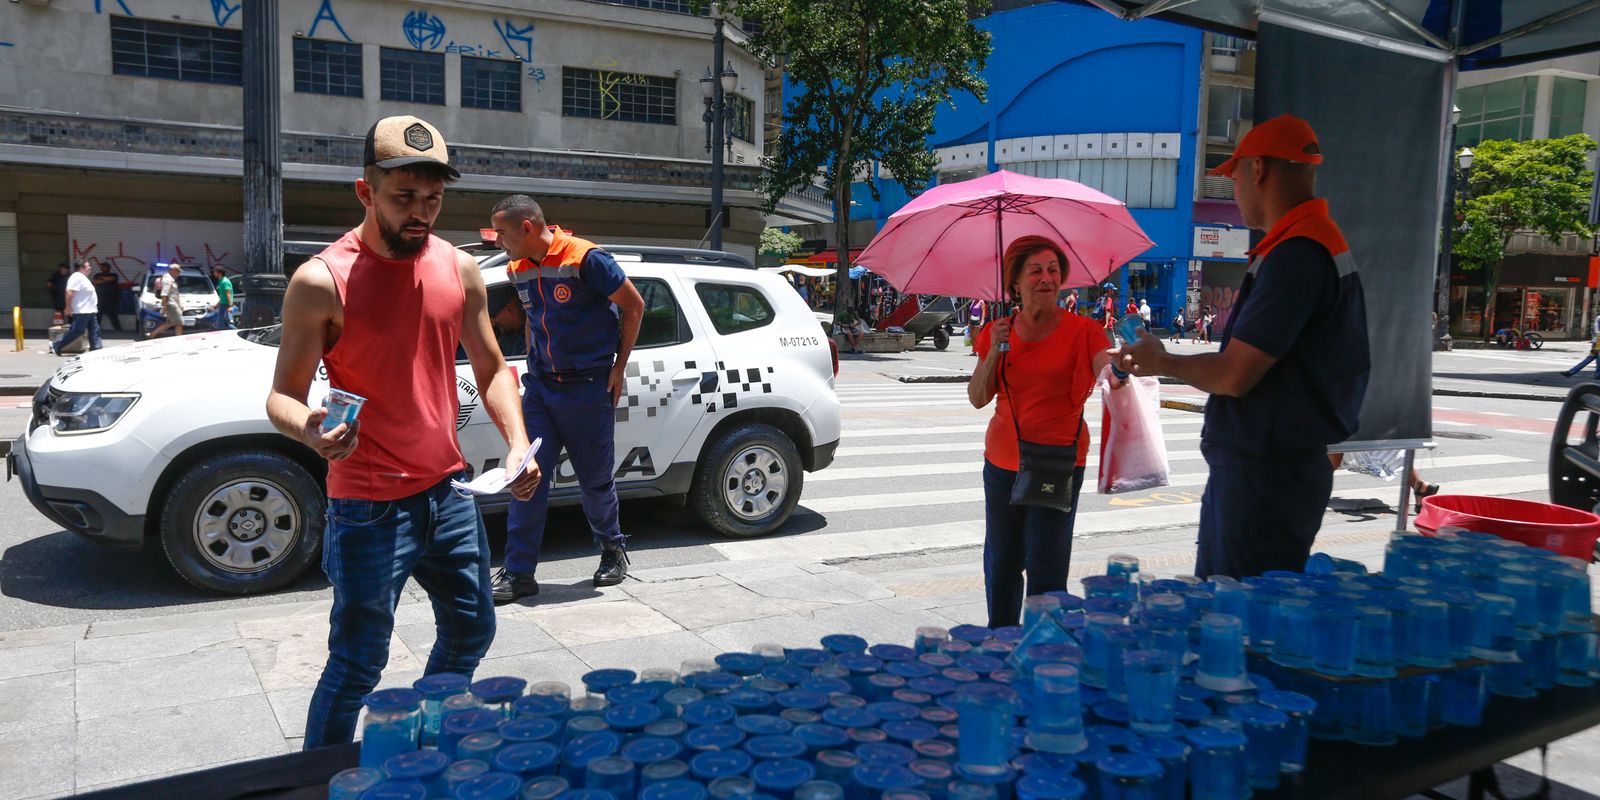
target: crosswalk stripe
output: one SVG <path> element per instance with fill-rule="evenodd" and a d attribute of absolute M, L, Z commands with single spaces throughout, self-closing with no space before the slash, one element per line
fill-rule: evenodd
<path fill-rule="evenodd" d="M 975 509 L 970 518 L 925 525 L 713 543 L 711 547 L 730 560 L 774 559 L 800 564 L 849 558 L 973 546 L 983 543 L 982 509 Z M 1074 528 L 1074 537 L 1196 524 L 1199 517 L 1199 502 L 1186 504 L 1134 507 L 1078 514 Z M 1451 493 L 1502 496 L 1544 490 L 1548 484 L 1544 475 L 1524 475 L 1452 482 Z M 1373 496 L 1371 485 L 1334 490 L 1335 499 L 1365 499 Z M 982 490 L 975 490 L 976 499 L 981 502 Z"/>
<path fill-rule="evenodd" d="M 919 476 L 974 473 L 982 472 L 982 459 L 948 463 L 866 467 L 832 467 L 806 476 L 806 484 L 832 481 L 878 479 Z M 891 455 L 904 453 L 953 452 L 977 452 L 983 449 L 982 443 L 961 443 L 953 446 L 934 446 L 915 445 L 904 447 L 862 448 L 856 449 L 874 451 L 865 453 L 851 451 L 848 456 L 879 455 Z M 1202 454 L 1197 450 L 1168 453 L 1169 461 L 1202 459 Z M 1092 470 L 1100 463 L 1098 457 L 1091 455 L 1085 465 Z M 845 458 L 845 451 L 841 450 L 839 456 Z"/>

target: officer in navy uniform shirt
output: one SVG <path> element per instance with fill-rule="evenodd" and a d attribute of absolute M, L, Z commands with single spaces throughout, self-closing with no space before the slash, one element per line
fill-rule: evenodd
<path fill-rule="evenodd" d="M 1156 337 L 1145 336 L 1123 348 L 1122 368 L 1143 375 L 1170 375 L 1209 393 L 1200 445 L 1210 473 L 1202 501 L 1196 574 L 1243 577 L 1274 569 L 1301 570 L 1310 553 L 1332 490 L 1332 472 L 1326 449 L 1355 433 L 1368 379 L 1370 364 L 1362 283 L 1344 236 L 1328 214 L 1327 201 L 1314 197 L 1315 167 L 1322 162 L 1321 148 L 1308 122 L 1284 114 L 1252 128 L 1227 162 L 1210 171 L 1234 179 L 1237 203 L 1246 224 L 1267 234 L 1251 252 L 1253 258 L 1223 333 L 1220 352 L 1189 356 L 1170 355 Z"/>

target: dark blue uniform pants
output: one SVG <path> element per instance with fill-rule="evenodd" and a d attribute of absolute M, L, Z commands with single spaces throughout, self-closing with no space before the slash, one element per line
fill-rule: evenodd
<path fill-rule="evenodd" d="M 1076 468 L 1072 484 L 1073 511 L 1065 513 L 1051 508 L 1011 505 L 1010 498 L 1018 473 L 995 466 L 986 460 L 983 469 L 986 519 L 983 563 L 984 567 L 989 628 L 1018 626 L 1024 597 L 1066 588 L 1077 500 L 1084 480 L 1085 467 Z"/>
<path fill-rule="evenodd" d="M 1195 575 L 1204 578 L 1218 574 L 1238 578 L 1259 575 L 1270 569 L 1303 571 L 1330 499 L 1334 477 L 1327 453 L 1315 450 L 1289 453 L 1250 454 L 1202 444 L 1201 449 L 1210 470 L 1202 501 Z"/>
<path fill-rule="evenodd" d="M 615 413 L 604 375 L 588 380 L 570 383 L 557 383 L 530 375 L 524 377 L 523 414 L 529 440 L 543 437 L 535 458 L 545 478 L 530 501 L 512 500 L 508 511 L 505 568 L 514 572 L 533 572 L 538 564 L 545 527 L 550 487 L 557 477 L 559 452 L 565 447 L 581 489 L 582 506 L 596 545 L 623 545 L 613 473 Z"/>

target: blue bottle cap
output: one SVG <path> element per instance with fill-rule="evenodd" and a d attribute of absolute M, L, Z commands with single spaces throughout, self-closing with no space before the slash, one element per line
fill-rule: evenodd
<path fill-rule="evenodd" d="M 491 771 L 490 765 L 483 761 L 476 759 L 462 759 L 454 762 L 445 770 L 444 775 L 446 781 L 452 784 L 460 783 L 466 780 Z"/>
<path fill-rule="evenodd" d="M 525 783 L 521 800 L 552 800 L 568 791 L 570 787 L 569 781 L 565 778 L 557 776 L 544 776 L 532 779 Z"/>
<path fill-rule="evenodd" d="M 744 740 L 744 733 L 732 725 L 718 723 L 700 726 L 689 731 L 684 738 L 685 743 L 691 750 L 723 750 L 735 748 Z"/>
<path fill-rule="evenodd" d="M 688 724 L 681 719 L 672 718 L 668 719 L 660 719 L 645 726 L 643 733 L 648 736 L 677 739 L 682 736 L 688 729 Z"/>
<path fill-rule="evenodd" d="M 612 706 L 605 710 L 603 718 L 609 726 L 625 732 L 639 732 L 648 724 L 661 718 L 663 711 L 659 706 L 651 703 L 631 703 L 626 705 Z"/>
<path fill-rule="evenodd" d="M 1316 702 L 1308 696 L 1296 692 L 1280 690 L 1261 691 L 1257 697 L 1257 702 L 1264 706 L 1289 714 L 1313 714 L 1316 709 Z"/>
<path fill-rule="evenodd" d="M 867 711 L 876 715 L 883 721 L 914 720 L 919 716 L 919 708 L 906 703 L 891 701 L 869 703 L 864 707 Z"/>
<path fill-rule="evenodd" d="M 1082 597 L 1063 591 L 1057 590 L 1044 593 L 1048 596 L 1056 598 L 1060 603 L 1060 611 L 1067 612 L 1081 610 L 1084 600 Z"/>
<path fill-rule="evenodd" d="M 483 732 L 496 730 L 503 718 L 499 712 L 484 708 L 472 708 L 450 713 L 443 718 L 441 725 L 442 732 L 464 736 Z"/>
<path fill-rule="evenodd" d="M 793 724 L 775 715 L 763 714 L 749 714 L 738 717 L 734 723 L 740 730 L 751 736 L 763 736 L 787 734 L 794 728 Z"/>
<path fill-rule="evenodd" d="M 551 717 L 564 713 L 569 708 L 569 698 L 557 695 L 532 694 L 519 697 L 512 704 L 513 715 L 520 716 Z"/>
<path fill-rule="evenodd" d="M 886 663 L 885 669 L 886 673 L 904 678 L 908 681 L 919 678 L 928 677 L 936 674 L 936 669 L 927 663 L 917 660 L 907 661 L 890 661 Z"/>
<path fill-rule="evenodd" d="M 1002 644 L 1013 644 L 1019 641 L 1023 638 L 1025 631 L 1019 626 L 1007 626 L 1005 627 L 993 629 L 993 638 L 982 645 L 987 649 L 997 643 Z"/>
<path fill-rule="evenodd" d="M 1269 691 L 1275 688 L 1273 682 L 1265 676 L 1257 673 L 1247 673 L 1247 678 L 1251 683 L 1256 691 Z"/>
<path fill-rule="evenodd" d="M 606 692 L 605 696 L 608 703 L 613 706 L 641 703 L 655 703 L 660 697 L 662 692 L 659 686 L 640 684 L 630 684 L 613 688 Z"/>
<path fill-rule="evenodd" d="M 515 800 L 522 787 L 522 782 L 517 776 L 503 772 L 488 772 L 473 778 L 457 786 L 454 792 L 455 800 Z"/>
<path fill-rule="evenodd" d="M 845 729 L 876 726 L 880 721 L 878 716 L 863 708 L 833 707 L 822 711 L 822 718 L 824 722 Z"/>
<path fill-rule="evenodd" d="M 995 657 L 978 653 L 970 653 L 957 658 L 956 665 L 959 667 L 981 675 L 986 675 L 1004 667 L 1004 662 Z"/>
<path fill-rule="evenodd" d="M 767 663 L 765 657 L 754 653 L 740 652 L 724 652 L 714 657 L 714 661 L 721 669 L 730 673 L 746 677 L 755 675 L 760 673 Z"/>
<path fill-rule="evenodd" d="M 1165 770 L 1154 757 L 1138 753 L 1119 753 L 1103 757 L 1095 762 L 1096 767 L 1102 774 L 1125 778 L 1147 779 L 1160 777 Z"/>
<path fill-rule="evenodd" d="M 865 762 L 851 769 L 851 776 L 854 781 L 872 791 L 881 792 L 897 789 L 909 789 L 922 785 L 921 779 L 906 767 L 899 764 L 883 762 Z"/>
<path fill-rule="evenodd" d="M 528 682 L 522 678 L 510 676 L 497 676 L 479 680 L 470 684 L 469 689 L 471 693 L 487 704 L 509 703 L 521 696 Z"/>
<path fill-rule="evenodd" d="M 707 794 L 705 787 L 695 781 L 682 779 L 672 779 L 653 783 L 643 789 L 639 795 L 640 800 L 706 800 Z"/>
<path fill-rule="evenodd" d="M 794 758 L 805 754 L 807 750 L 806 743 L 797 737 L 789 734 L 771 735 L 755 736 L 745 741 L 743 746 L 747 752 L 759 759 Z"/>
<path fill-rule="evenodd" d="M 437 673 L 417 679 L 411 687 L 422 694 L 426 700 L 438 701 L 467 690 L 469 681 L 466 676 L 454 673 Z"/>
<path fill-rule="evenodd" d="M 750 775 L 759 789 L 784 794 L 788 794 L 801 784 L 815 778 L 815 769 L 811 764 L 796 758 L 778 758 L 757 763 L 752 769 Z"/>
<path fill-rule="evenodd" d="M 955 767 L 955 773 L 962 781 L 999 788 L 1003 788 L 1015 779 L 1015 770 L 1008 764 L 1001 767 L 996 771 L 990 771 L 994 768 L 984 768 L 980 771 L 974 769 L 968 765 L 958 763 Z"/>
<path fill-rule="evenodd" d="M 845 729 L 835 725 L 823 723 L 801 724 L 794 728 L 792 734 L 804 743 L 810 750 L 824 750 L 844 746 L 850 741 Z"/>
<path fill-rule="evenodd" d="M 949 632 L 953 640 L 966 642 L 975 646 L 992 636 L 992 630 L 988 627 L 966 624 L 950 628 Z"/>
<path fill-rule="evenodd" d="M 835 662 L 840 666 L 848 670 L 853 674 L 878 672 L 883 666 L 883 662 L 874 656 L 863 653 L 847 653 L 839 655 Z"/>
<path fill-rule="evenodd" d="M 1107 746 L 1108 748 L 1126 750 L 1138 739 L 1138 735 L 1128 728 L 1109 725 L 1089 725 L 1084 728 L 1084 735 L 1091 741 L 1097 741 Z"/>
<path fill-rule="evenodd" d="M 979 681 L 980 677 L 976 672 L 958 667 L 950 667 L 941 671 L 941 675 L 945 678 L 958 684 L 967 684 Z"/>
<path fill-rule="evenodd" d="M 678 717 L 691 726 L 701 726 L 725 723 L 733 719 L 736 715 L 735 709 L 726 703 L 719 700 L 700 700 L 683 705 Z"/>
<path fill-rule="evenodd" d="M 957 686 L 955 682 L 943 677 L 932 676 L 908 680 L 908 687 L 936 698 L 955 692 Z"/>
<path fill-rule="evenodd" d="M 1083 797 L 1086 791 L 1086 785 L 1080 780 L 1068 774 L 1025 774 L 1017 783 L 1017 796 L 1034 800 L 1078 800 Z"/>
<path fill-rule="evenodd" d="M 845 731 L 853 743 L 862 744 L 882 743 L 887 741 L 887 735 L 879 728 L 851 728 Z"/>
<path fill-rule="evenodd" d="M 1255 703 L 1236 705 L 1230 711 L 1232 718 L 1247 726 L 1256 726 L 1281 727 L 1287 725 L 1288 717 L 1284 712 Z"/>
<path fill-rule="evenodd" d="M 637 764 L 646 764 L 676 758 L 683 752 L 683 745 L 673 739 L 649 735 L 631 740 L 621 748 L 621 755 Z"/>
<path fill-rule="evenodd" d="M 427 781 L 442 773 L 450 765 L 450 758 L 443 753 L 433 750 L 420 750 L 391 756 L 383 764 L 383 771 L 391 780 L 414 780 Z"/>
<path fill-rule="evenodd" d="M 937 726 L 924 721 L 920 719 L 896 720 L 883 723 L 882 728 L 890 739 L 901 742 L 913 742 L 936 739 L 938 735 L 938 730 Z"/>
<path fill-rule="evenodd" d="M 908 688 L 901 688 L 892 693 L 892 697 L 895 702 L 911 705 L 919 709 L 931 703 L 933 699 L 931 695 Z"/>
<path fill-rule="evenodd" d="M 932 652 L 922 654 L 918 656 L 917 661 L 933 667 L 937 670 L 954 665 L 955 659 L 953 655 L 945 652 Z"/>
<path fill-rule="evenodd" d="M 776 705 L 774 694 L 750 688 L 744 688 L 728 692 L 721 699 L 735 708 L 739 714 L 748 714 L 768 710 Z"/>
<path fill-rule="evenodd" d="M 640 768 L 641 780 L 643 784 L 648 784 L 661 781 L 681 779 L 687 779 L 690 773 L 687 762 L 677 759 L 669 759 L 646 764 Z"/>
<path fill-rule="evenodd" d="M 834 657 L 833 653 L 826 649 L 810 648 L 794 648 L 786 650 L 786 658 L 789 663 L 808 670 L 831 663 Z"/>
<path fill-rule="evenodd" d="M 610 731 L 602 731 L 581 735 L 568 742 L 562 753 L 562 763 L 565 768 L 584 769 L 590 761 L 615 754 L 621 746 L 621 739 L 617 734 Z"/>
<path fill-rule="evenodd" d="M 637 679 L 637 673 L 631 670 L 616 668 L 607 668 L 590 671 L 581 677 L 581 681 L 589 692 L 595 694 L 604 694 L 612 689 L 632 683 Z"/>
<path fill-rule="evenodd" d="M 853 752 L 835 749 L 819 751 L 814 760 L 817 764 L 835 770 L 849 770 L 862 763 L 862 759 Z"/>
<path fill-rule="evenodd" d="M 969 684 L 960 688 L 956 693 L 959 702 L 968 703 L 1010 703 L 1014 711 L 1018 700 L 1018 695 L 1016 691 L 1008 687 L 992 684 Z"/>
<path fill-rule="evenodd" d="M 1079 763 L 1073 755 L 1034 751 L 1017 758 L 1014 764 L 1026 774 L 1057 775 L 1072 775 Z"/>
<path fill-rule="evenodd" d="M 711 781 L 718 778 L 745 774 L 755 762 L 749 753 L 737 749 L 729 750 L 703 751 L 697 754 L 689 761 L 690 768 L 695 777 L 703 781 Z"/>
<path fill-rule="evenodd" d="M 801 708 L 820 712 L 829 707 L 828 698 L 824 693 L 799 689 L 790 689 L 777 694 L 775 698 L 779 705 L 785 708 Z"/>
<path fill-rule="evenodd" d="M 868 653 L 884 662 L 909 662 L 914 660 L 916 656 L 915 650 L 906 646 L 894 644 L 877 644 L 868 648 Z"/>
<path fill-rule="evenodd" d="M 796 686 L 811 675 L 810 670 L 791 663 L 768 663 L 762 669 L 761 673 L 762 677 L 782 682 L 790 686 Z"/>
<path fill-rule="evenodd" d="M 721 694 L 729 692 L 743 685 L 743 678 L 733 673 L 721 671 L 708 671 L 692 674 L 686 680 L 690 685 L 709 694 Z"/>
<path fill-rule="evenodd" d="M 554 738 L 561 728 L 561 724 L 552 719 L 540 717 L 529 717 L 525 718 L 516 718 L 502 722 L 498 727 L 498 731 L 505 741 L 512 744 L 526 742 L 545 741 Z"/>
<path fill-rule="evenodd" d="M 955 710 L 939 706 L 930 706 L 920 709 L 919 715 L 922 720 L 938 725 L 948 724 L 957 720 L 958 714 Z"/>
<path fill-rule="evenodd" d="M 1130 719 L 1128 704 L 1117 701 L 1107 700 L 1093 705 L 1092 711 L 1095 716 L 1108 722 L 1120 724 L 1127 724 Z"/>
<path fill-rule="evenodd" d="M 826 695 L 843 694 L 849 694 L 851 690 L 849 682 L 843 679 L 819 676 L 814 676 L 802 682 L 798 688 L 805 690 L 822 693 Z"/>
<path fill-rule="evenodd" d="M 942 759 L 922 758 L 913 761 L 905 766 L 929 785 L 944 786 L 954 773 L 950 763 Z"/>
<path fill-rule="evenodd" d="M 821 644 L 829 651 L 835 654 L 854 653 L 860 653 L 866 651 L 868 644 L 865 639 L 858 636 L 847 634 L 831 634 L 821 638 Z"/>
<path fill-rule="evenodd" d="M 821 715 L 817 712 L 809 709 L 789 708 L 779 712 L 779 717 L 794 725 L 813 724 L 821 722 Z"/>
<path fill-rule="evenodd" d="M 1176 696 L 1182 699 L 1200 702 L 1208 701 L 1215 696 L 1216 692 L 1188 681 L 1183 681 L 1177 686 Z"/>
<path fill-rule="evenodd" d="M 426 789 L 417 783 L 407 783 L 383 781 L 363 791 L 360 796 L 361 800 L 426 800 Z"/>
<path fill-rule="evenodd" d="M 868 704 L 865 699 L 855 695 L 842 693 L 829 695 L 829 703 L 831 707 L 850 708 L 863 708 Z"/>
<path fill-rule="evenodd" d="M 950 742 L 937 738 L 917 740 L 910 745 L 921 759 L 929 759 L 948 760 L 954 757 L 956 753 L 956 746 Z M 934 734 L 938 735 L 937 727 Z"/>
<path fill-rule="evenodd" d="M 559 796 L 557 800 L 617 800 L 614 794 L 610 791 L 584 788 L 586 789 L 573 789 L 566 792 Z"/>
<path fill-rule="evenodd" d="M 1134 742 L 1131 748 L 1132 752 L 1142 753 L 1163 762 L 1182 760 L 1187 757 L 1191 747 L 1181 739 L 1175 736 L 1169 737 L 1152 737 L 1144 736 Z"/>
<path fill-rule="evenodd" d="M 1185 734 L 1185 738 L 1198 750 L 1210 750 L 1230 748 L 1242 748 L 1246 743 L 1246 739 L 1243 733 L 1235 730 L 1227 730 L 1207 725 L 1193 727 Z"/>
<path fill-rule="evenodd" d="M 905 765 L 917 759 L 917 753 L 910 748 L 903 745 L 885 742 L 857 744 L 854 752 L 862 759 L 863 763 L 876 763 Z"/>
<path fill-rule="evenodd" d="M 525 742 L 506 746 L 495 755 L 493 763 L 494 768 L 499 771 L 523 775 L 548 769 L 559 758 L 559 749 L 549 742 Z"/>
<path fill-rule="evenodd" d="M 1179 698 L 1174 701 L 1174 716 L 1177 721 L 1193 724 L 1198 723 L 1210 715 L 1210 709 L 1202 702 Z"/>
<path fill-rule="evenodd" d="M 363 698 L 362 703 L 369 711 L 378 712 L 404 712 L 418 710 L 423 700 L 423 694 L 415 689 L 399 688 L 377 690 L 370 693 Z"/>

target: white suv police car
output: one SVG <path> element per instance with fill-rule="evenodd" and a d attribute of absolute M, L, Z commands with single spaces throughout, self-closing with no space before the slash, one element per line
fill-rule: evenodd
<path fill-rule="evenodd" d="M 176 571 L 198 587 L 240 595 L 284 587 L 319 560 L 324 520 L 324 462 L 301 445 L 277 433 L 264 415 L 280 330 L 277 326 L 243 331 L 219 331 L 103 349 L 67 362 L 35 395 L 30 430 L 13 445 L 7 464 L 34 506 L 64 528 L 102 543 L 136 548 L 157 537 Z M 793 513 L 806 472 L 828 467 L 840 439 L 841 411 L 834 387 L 838 359 L 805 303 L 780 276 L 756 270 L 738 256 L 706 251 L 609 247 L 642 294 L 646 308 L 616 419 L 616 481 L 621 498 L 681 497 L 712 529 L 729 536 L 759 536 L 777 529 Z M 470 472 L 498 466 L 506 447 L 482 405 L 470 366 L 463 355 L 457 365 L 458 435 Z M 497 251 L 479 258 L 507 360 L 521 376 L 526 340 L 515 323 L 526 324 L 505 273 L 506 255 Z M 577 482 L 563 455 L 552 486 L 552 504 L 578 503 Z M 312 386 L 310 402 L 319 402 L 328 389 L 322 372 Z M 504 507 L 510 496 L 483 498 L 485 508 Z"/>

